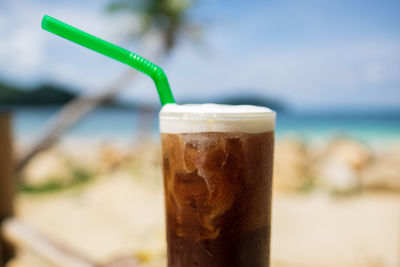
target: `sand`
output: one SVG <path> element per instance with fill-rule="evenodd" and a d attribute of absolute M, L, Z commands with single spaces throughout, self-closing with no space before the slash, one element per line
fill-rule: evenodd
<path fill-rule="evenodd" d="M 398 186 L 400 159 L 399 150 L 394 147 L 387 148 L 387 152 L 375 153 L 368 148 L 349 140 L 336 141 L 321 148 L 314 148 L 294 140 L 278 141 L 275 166 L 272 235 L 272 267 L 331 267 L 335 266 L 358 267 L 400 267 L 400 195 Z M 62 151 L 40 158 L 27 169 L 27 180 L 33 183 L 47 179 L 45 173 L 64 173 L 74 168 L 84 169 L 93 176 L 89 182 L 65 190 L 46 193 L 18 194 L 16 204 L 17 211 L 16 218 L 27 224 L 50 240 L 80 256 L 98 264 L 106 264 L 118 259 L 135 258 L 139 267 L 165 266 L 165 247 L 164 210 L 159 148 L 158 143 L 144 143 L 131 149 L 112 146 L 92 147 L 82 150 L 80 144 L 77 149 L 68 144 L 69 153 Z M 19 246 L 18 257 L 8 266 L 15 267 L 55 266 L 27 247 Z M 49 157 L 59 161 L 51 171 L 47 162 Z M 68 182 L 68 175 L 59 178 Z M 391 171 L 384 174 L 379 168 Z"/>

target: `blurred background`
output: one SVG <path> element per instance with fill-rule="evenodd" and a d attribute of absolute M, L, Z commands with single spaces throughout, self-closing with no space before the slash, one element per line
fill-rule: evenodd
<path fill-rule="evenodd" d="M 147 77 L 119 63 L 42 30 L 40 24 L 43 15 L 47 14 L 146 57 L 161 66 L 166 71 L 177 103 L 202 103 L 251 104 L 271 107 L 278 113 L 277 119 L 272 236 L 272 267 L 323 266 L 349 266 L 400 267 L 400 2 L 385 0 L 320 1 L 154 0 L 90 0 L 84 1 L 6 0 L 0 2 L 0 217 L 2 224 L 2 263 L 12 257 L 7 266 L 165 266 L 164 218 L 158 123 L 159 100 L 153 82 Z"/>

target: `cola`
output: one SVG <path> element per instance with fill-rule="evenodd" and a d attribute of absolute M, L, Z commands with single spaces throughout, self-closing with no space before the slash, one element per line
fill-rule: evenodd
<path fill-rule="evenodd" d="M 197 111 L 193 113 L 181 112 L 162 112 L 160 118 L 163 167 L 167 238 L 168 267 L 215 266 L 228 266 L 265 267 L 269 266 L 273 152 L 274 146 L 274 116 L 269 112 L 263 115 L 243 116 L 242 112 L 220 114 L 217 109 L 214 113 Z M 260 127 L 245 127 L 257 121 Z M 233 123 L 235 127 L 229 127 Z"/>

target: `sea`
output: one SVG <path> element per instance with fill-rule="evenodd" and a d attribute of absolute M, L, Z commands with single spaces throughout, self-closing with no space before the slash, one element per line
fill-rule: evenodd
<path fill-rule="evenodd" d="M 372 144 L 400 142 L 400 113 L 368 114 L 341 114 L 311 113 L 297 114 L 293 113 L 278 113 L 277 117 L 276 134 L 277 138 L 298 138 L 307 142 L 318 141 L 324 141 L 342 137 L 351 138 L 363 143 Z M 156 114 L 141 115 L 134 110 L 123 108 L 102 107 L 94 110 L 64 134 L 62 138 L 74 138 L 111 141 L 131 141 L 146 135 L 158 138 L 158 119 Z M 46 127 L 52 117 L 59 111 L 60 107 L 29 108 L 25 107 L 13 108 L 13 131 L 18 141 L 27 142 L 39 136 Z"/>

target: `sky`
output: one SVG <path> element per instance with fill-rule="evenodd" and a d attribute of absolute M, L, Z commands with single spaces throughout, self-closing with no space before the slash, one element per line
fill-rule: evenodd
<path fill-rule="evenodd" d="M 295 1 L 285 0 L 253 0 L 249 1 L 229 0 L 199 0 L 190 11 L 191 22 L 201 27 L 200 43 L 195 41 L 185 34 L 169 57 L 159 62 L 167 74 L 176 100 L 196 99 L 200 102 L 229 95 L 237 96 L 248 95 L 277 99 L 292 109 L 301 111 L 330 109 L 359 110 L 400 108 L 400 1 L 376 0 L 338 0 L 334 1 L 322 0 Z M 40 29 L 40 22 L 43 15 L 48 14 L 100 37 L 155 60 L 154 52 L 159 46 L 159 38 L 155 32 L 142 39 L 131 40 L 127 38 L 127 32 L 138 27 L 140 20 L 125 13 L 109 14 L 104 11 L 108 0 L 68 1 L 30 0 L 0 1 L 0 79 L 22 85 L 31 86 L 46 82 L 61 84 L 87 94 L 96 93 L 104 86 L 123 73 L 128 67 L 64 40 Z M 124 88 L 119 98 L 128 101 L 140 101 L 154 104 L 159 100 L 151 80 L 144 76 L 140 77 Z"/>

